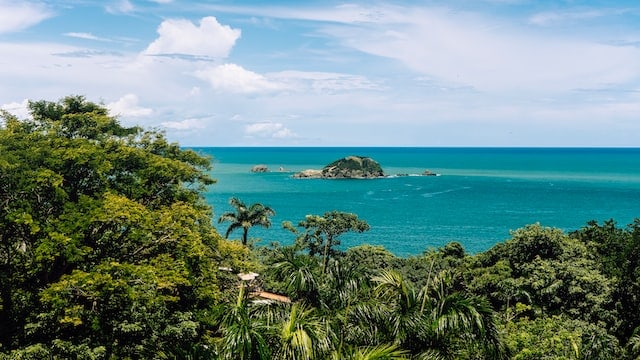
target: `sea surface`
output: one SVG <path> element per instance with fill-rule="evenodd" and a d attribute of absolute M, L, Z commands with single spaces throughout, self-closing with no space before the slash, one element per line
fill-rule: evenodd
<path fill-rule="evenodd" d="M 371 230 L 361 234 L 346 234 L 341 237 L 343 249 L 362 243 L 381 245 L 398 256 L 417 255 L 428 249 L 442 246 L 451 241 L 459 241 L 469 253 L 483 252 L 495 244 L 510 238 L 510 231 L 535 223 L 568 231 L 581 228 L 590 220 L 602 221 L 613 218 L 623 227 L 640 215 L 640 148 L 325 148 L 258 148 L 192 148 L 199 153 L 212 157 L 213 166 L 212 175 L 218 181 L 206 192 L 206 199 L 213 207 L 215 220 L 224 212 L 234 210 L 227 201 L 234 196 L 248 204 L 259 202 L 276 210 L 271 229 L 251 228 L 249 236 L 258 240 L 258 246 L 277 242 L 290 245 L 296 236 L 281 227 L 283 221 L 299 222 L 308 214 L 321 214 L 334 210 L 354 213 L 370 224 Z M 380 163 L 389 178 L 354 180 L 293 179 L 293 172 L 309 169 L 320 169 L 330 162 L 349 155 L 369 156 Z M 264 163 L 271 171 L 267 173 L 251 173 L 251 167 Z M 427 169 L 441 176 L 393 176 L 397 174 L 421 174 Z M 216 223 L 219 232 L 224 234 L 229 223 Z M 230 238 L 240 238 L 239 231 Z"/>

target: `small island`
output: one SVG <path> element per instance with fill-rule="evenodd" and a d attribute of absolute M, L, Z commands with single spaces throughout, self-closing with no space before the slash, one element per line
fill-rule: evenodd
<path fill-rule="evenodd" d="M 369 157 L 351 155 L 333 162 L 320 169 L 307 169 L 294 174 L 292 178 L 303 179 L 371 179 L 387 177 L 391 177 L 412 176 L 409 174 L 398 174 L 390 176 L 385 174 L 380 164 L 376 161 Z M 427 169 L 421 174 L 415 174 L 418 176 L 439 176 L 440 174 L 431 171 Z"/>
<path fill-rule="evenodd" d="M 406 174 L 386 175 L 379 163 L 371 158 L 362 156 L 354 156 L 352 155 L 335 161 L 327 165 L 321 169 L 307 169 L 294 174 L 292 178 L 303 179 L 371 179 L 389 177 L 418 176 L 440 176 L 440 174 L 431 171 L 427 169 L 423 173 L 414 175 Z"/>
<path fill-rule="evenodd" d="M 367 179 L 384 177 L 385 175 L 383 170 L 379 163 L 369 157 L 357 156 L 349 156 L 335 161 L 329 164 L 320 170 L 310 169 L 299 172 L 293 175 L 294 178 L 311 178 L 334 179 Z"/>

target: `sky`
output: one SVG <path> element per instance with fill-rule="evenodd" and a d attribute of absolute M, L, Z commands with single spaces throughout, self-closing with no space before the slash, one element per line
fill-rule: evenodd
<path fill-rule="evenodd" d="M 0 0 L 0 107 L 22 118 L 28 117 L 28 100 L 57 101 L 68 95 L 83 95 L 90 101 L 104 104 L 124 126 L 136 125 L 165 132 L 168 139 L 186 146 L 519 146 L 639 147 L 640 143 L 640 7 L 639 1 L 523 0 L 339 1 L 159 0 Z"/>

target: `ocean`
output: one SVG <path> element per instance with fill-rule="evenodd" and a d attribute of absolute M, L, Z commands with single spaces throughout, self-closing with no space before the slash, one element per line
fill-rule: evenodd
<path fill-rule="evenodd" d="M 258 246 L 277 242 L 290 245 L 295 239 L 295 235 L 281 227 L 283 221 L 299 222 L 308 214 L 321 214 L 334 210 L 354 213 L 369 223 L 371 230 L 361 234 L 345 234 L 341 237 L 343 249 L 363 243 L 383 246 L 397 256 L 417 255 L 428 249 L 440 247 L 451 241 L 459 241 L 468 253 L 483 252 L 495 244 L 510 238 L 510 231 L 535 223 L 570 231 L 585 226 L 589 220 L 602 221 L 613 218 L 623 227 L 640 215 L 640 148 L 352 148 L 312 148 L 209 147 L 192 149 L 213 159 L 211 175 L 218 180 L 205 194 L 207 202 L 213 207 L 215 220 L 224 212 L 234 210 L 227 201 L 234 196 L 249 204 L 258 202 L 273 208 L 276 212 L 270 229 L 252 228 L 249 233 Z M 354 180 L 292 179 L 292 173 L 307 169 L 320 169 L 330 162 L 349 155 L 369 156 L 380 163 L 389 178 Z M 268 165 L 269 173 L 251 173 L 251 167 L 259 164 Z M 228 224 L 215 222 L 219 232 L 224 235 Z M 441 176 L 411 176 L 423 173 L 427 169 Z M 230 238 L 239 238 L 241 234 L 237 231 Z M 392 176 L 396 174 L 411 174 L 409 176 Z"/>

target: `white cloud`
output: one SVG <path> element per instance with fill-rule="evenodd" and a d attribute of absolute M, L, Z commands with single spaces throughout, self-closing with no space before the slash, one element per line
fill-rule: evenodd
<path fill-rule="evenodd" d="M 282 89 L 283 85 L 269 80 L 264 76 L 245 69 L 235 64 L 222 64 L 224 65 L 215 66 L 202 70 L 197 71 L 193 74 L 199 78 L 208 82 L 214 90 L 225 92 L 242 93 L 254 93 L 274 91 Z"/>
<path fill-rule="evenodd" d="M 413 4 L 409 7 L 366 5 L 325 6 L 318 10 L 306 4 L 275 8 L 263 5 L 245 9 L 248 16 L 230 16 L 234 27 L 248 28 L 241 36 L 251 36 L 246 46 L 261 45 L 260 71 L 246 49 L 236 53 L 233 48 L 240 40 L 240 30 L 222 25 L 214 18 L 156 21 L 159 16 L 175 16 L 179 1 L 170 6 L 155 5 L 163 0 L 120 2 L 122 11 L 137 11 L 141 26 L 152 26 L 135 34 L 139 39 L 118 39 L 115 34 L 101 33 L 52 31 L 67 36 L 54 43 L 46 42 L 51 36 L 26 39 L 41 30 L 39 26 L 0 42 L 0 79 L 9 86 L 0 87 L 0 98 L 13 114 L 27 116 L 25 98 L 54 100 L 69 94 L 82 94 L 94 99 L 106 99 L 112 112 L 125 117 L 132 124 L 165 129 L 169 137 L 187 145 L 248 145 L 298 143 L 308 145 L 589 145 L 589 141 L 577 137 L 575 129 L 594 140 L 592 144 L 637 144 L 638 95 L 623 90 L 638 89 L 640 62 L 637 31 L 606 30 L 600 18 L 589 22 L 590 28 L 577 22 L 597 14 L 572 15 L 561 10 L 547 21 L 540 17 L 540 24 L 561 25 L 558 31 L 516 22 L 521 18 L 465 12 L 458 7 L 456 11 Z M 98 47 L 64 45 L 79 43 L 69 37 L 105 41 Z M 245 23 L 253 16 L 275 25 Z M 0 1 L 0 19 L 5 15 L 3 5 L 27 3 Z M 141 12 L 144 7 L 155 9 L 148 14 Z M 638 27 L 627 23 L 623 28 Z M 112 0 L 100 4 L 116 4 Z"/>
<path fill-rule="evenodd" d="M 183 130 L 202 129 L 206 128 L 206 124 L 202 120 L 198 119 L 187 119 L 180 121 L 172 121 L 162 122 L 161 125 L 166 128 L 177 130 Z"/>
<path fill-rule="evenodd" d="M 21 119 L 29 118 L 30 114 L 28 108 L 28 104 L 29 100 L 26 99 L 21 102 L 14 102 L 6 104 L 0 105 L 0 108 L 7 111 L 18 118 Z"/>
<path fill-rule="evenodd" d="M 629 11 L 628 9 L 591 9 L 587 10 L 579 10 L 555 11 L 538 13 L 530 17 L 529 22 L 532 24 L 540 26 L 546 26 L 558 24 L 565 24 L 569 21 L 578 21 L 594 19 L 614 15 L 622 15 Z"/>
<path fill-rule="evenodd" d="M 40 3 L 36 3 L 25 1 L 20 1 L 0 0 L 0 34 L 18 31 L 22 30 L 39 23 L 44 20 L 53 16 L 53 13 Z"/>
<path fill-rule="evenodd" d="M 252 137 L 270 138 L 277 139 L 283 139 L 294 138 L 298 136 L 296 134 L 282 124 L 280 123 L 266 122 L 262 122 L 258 123 L 250 124 L 245 126 L 245 134 L 246 134 Z"/>
<path fill-rule="evenodd" d="M 577 33 L 570 35 L 550 37 L 546 32 L 533 33 L 531 28 L 517 28 L 518 24 L 488 15 L 439 7 L 347 4 L 333 7 L 235 7 L 212 5 L 211 9 L 242 14 L 286 19 L 318 21 L 320 25 L 315 32 L 338 40 L 344 47 L 373 55 L 396 60 L 414 71 L 432 78 L 450 88 L 466 87 L 486 92 L 512 94 L 516 92 L 529 97 L 532 93 L 567 92 L 577 88 L 591 88 L 611 84 L 626 84 L 640 77 L 640 48 L 631 46 L 616 46 L 604 44 L 598 39 L 590 39 L 587 34 Z M 532 18 L 532 22 L 544 23 L 625 15 L 631 11 L 627 9 L 604 9 L 542 13 Z"/>
<path fill-rule="evenodd" d="M 503 27 L 496 28 L 491 21 L 470 13 L 452 12 L 436 9 L 415 9 L 388 15 L 399 20 L 402 25 L 386 26 L 380 23 L 373 26 L 327 26 L 322 30 L 325 34 L 340 39 L 344 45 L 367 53 L 397 60 L 418 72 L 449 84 L 469 86 L 482 91 L 499 92 L 511 92 L 515 90 L 525 95 L 535 92 L 559 91 L 564 92 L 579 88 L 599 87 L 605 84 L 621 84 L 640 76 L 640 48 L 619 47 L 591 42 L 586 39 L 575 40 L 570 38 L 551 38 L 543 34 L 533 34 Z"/>
<path fill-rule="evenodd" d="M 331 93 L 358 90 L 381 90 L 384 88 L 379 84 L 371 81 L 365 77 L 356 75 L 324 72 L 315 72 L 293 71 L 292 70 L 268 74 L 269 78 L 282 83 L 287 83 L 291 88 L 295 88 L 299 91 L 313 91 L 323 93 Z"/>
<path fill-rule="evenodd" d="M 198 27 L 188 20 L 180 19 L 171 19 L 163 21 L 157 30 L 159 37 L 150 44 L 144 53 L 148 55 L 183 55 L 214 58 L 226 58 L 229 54 L 236 41 L 241 35 L 241 31 L 237 29 L 233 29 L 229 26 L 220 24 L 215 17 L 203 17 Z"/>
<path fill-rule="evenodd" d="M 290 6 L 286 7 L 278 6 L 267 6 L 262 5 L 255 7 L 248 6 L 244 7 L 219 5 L 212 5 L 208 6 L 209 10 L 235 13 L 253 16 L 260 16 L 274 18 L 303 20 L 325 22 L 334 22 L 359 24 L 366 23 L 390 23 L 395 21 L 395 14 L 385 11 L 386 7 L 366 7 L 355 4 L 343 4 L 332 7 L 300 7 Z"/>
<path fill-rule="evenodd" d="M 107 13 L 108 12 L 113 14 L 126 13 L 124 14 L 129 13 L 135 10 L 135 8 L 133 4 L 128 0 L 115 0 L 110 4 L 106 6 Z"/>
<path fill-rule="evenodd" d="M 82 32 L 68 32 L 63 34 L 63 35 L 76 38 L 88 40 L 103 41 L 111 41 L 108 39 L 99 37 L 94 35 L 90 33 Z"/>
<path fill-rule="evenodd" d="M 138 99 L 137 95 L 133 94 L 127 94 L 116 101 L 106 105 L 112 115 L 116 115 L 128 117 L 138 117 L 147 116 L 153 113 L 152 109 L 142 107 L 138 105 Z"/>
<path fill-rule="evenodd" d="M 303 93 L 319 93 L 332 94 L 357 90 L 382 90 L 383 88 L 380 84 L 370 81 L 366 77 L 348 74 L 321 72 L 309 72 L 290 70 L 271 73 L 263 75 L 247 70 L 236 64 L 222 64 L 224 65 L 213 66 L 194 72 L 195 76 L 208 82 L 214 90 L 246 94 L 285 91 Z"/>

